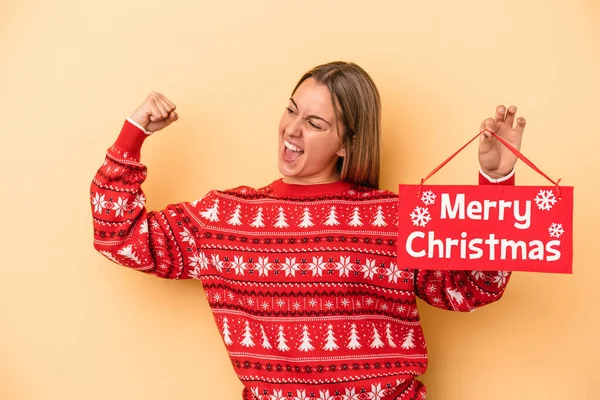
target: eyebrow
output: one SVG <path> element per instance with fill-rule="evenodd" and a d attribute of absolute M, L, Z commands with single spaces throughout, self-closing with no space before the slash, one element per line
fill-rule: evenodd
<path fill-rule="evenodd" d="M 325 119 L 317 115 L 311 114 L 313 115 L 309 115 L 308 118 L 311 118 L 320 120 L 326 123 L 330 126 L 332 125 Z M 293 98 L 290 97 L 289 100 L 292 102 L 296 109 L 298 109 L 297 103 L 295 102 Z"/>

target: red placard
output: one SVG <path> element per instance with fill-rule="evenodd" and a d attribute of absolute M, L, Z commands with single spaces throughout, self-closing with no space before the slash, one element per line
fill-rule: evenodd
<path fill-rule="evenodd" d="M 557 186 L 506 186 L 502 185 L 458 186 L 432 185 L 399 185 L 398 263 L 405 268 L 451 270 L 493 270 L 572 273 L 573 187 Z"/>

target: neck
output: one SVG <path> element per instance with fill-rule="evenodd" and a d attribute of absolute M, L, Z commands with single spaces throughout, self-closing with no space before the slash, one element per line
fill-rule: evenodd
<path fill-rule="evenodd" d="M 327 182 L 320 180 L 313 183 L 304 181 L 300 182 L 293 180 L 293 182 L 288 182 L 284 178 L 276 181 L 271 184 L 271 187 L 276 194 L 280 196 L 307 197 L 313 196 L 332 195 L 342 193 L 349 189 L 352 185 L 349 183 L 338 179 Z"/>
<path fill-rule="evenodd" d="M 282 179 L 283 182 L 288 184 L 303 185 L 312 185 L 327 184 L 334 183 L 340 180 L 338 175 L 334 176 L 324 176 L 304 177 L 284 176 Z"/>

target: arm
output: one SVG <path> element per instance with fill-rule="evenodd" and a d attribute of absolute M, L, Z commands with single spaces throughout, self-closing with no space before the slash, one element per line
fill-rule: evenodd
<path fill-rule="evenodd" d="M 445 309 L 459 311 L 471 311 L 476 308 L 499 300 L 502 296 L 512 273 L 505 271 L 442 271 L 420 270 L 415 272 L 415 291 L 418 296 L 431 305 Z M 487 118 L 480 126 L 482 133 L 479 148 L 479 159 L 480 165 L 479 184 L 514 185 L 514 169 L 517 159 L 515 155 L 509 151 L 504 146 L 485 130 L 493 132 L 507 140 L 515 148 L 520 149 L 521 141 L 525 125 L 525 119 L 521 117 L 517 119 L 514 127 L 516 107 L 512 106 L 507 109 L 503 106 L 497 106 L 495 118 Z"/>
<path fill-rule="evenodd" d="M 510 278 L 512 272 L 502 271 L 451 271 L 417 270 L 415 274 L 415 289 L 417 296 L 433 306 L 449 310 L 460 311 L 472 311 L 477 308 L 499 300 L 502 296 Z M 479 175 L 479 184 L 515 185 L 514 171 L 507 176 L 497 180 L 488 177 L 482 170 Z"/>
<path fill-rule="evenodd" d="M 109 148 L 104 162 L 93 179 L 90 190 L 94 232 L 94 246 L 99 252 L 112 261 L 127 267 L 164 278 L 176 279 L 189 278 L 194 263 L 185 254 L 196 253 L 195 247 L 198 234 L 198 229 L 191 225 L 186 203 L 168 206 L 165 210 L 158 212 L 148 212 L 145 207 L 145 197 L 141 187 L 146 178 L 147 168 L 140 162 L 140 150 L 145 139 L 149 136 L 146 132 L 148 124 L 130 119 L 124 123 L 120 134 L 114 145 Z M 176 114 L 168 118 L 176 121 Z"/>

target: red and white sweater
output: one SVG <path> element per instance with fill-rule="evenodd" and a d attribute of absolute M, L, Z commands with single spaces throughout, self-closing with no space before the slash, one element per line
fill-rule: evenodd
<path fill-rule="evenodd" d="M 171 205 L 159 212 L 147 212 L 141 185 L 146 177 L 146 167 L 139 163 L 141 146 L 147 134 L 126 121 L 119 138 L 109 150 L 91 185 L 91 195 L 95 248 L 111 261 L 161 278 L 201 280 L 216 322 L 236 372 L 245 386 L 243 399 L 389 400 L 425 398 L 425 387 L 414 378 L 426 372 L 427 353 L 416 302 L 417 295 L 432 306 L 464 312 L 495 301 L 503 295 L 509 276 L 506 272 L 490 272 L 413 270 L 396 265 L 398 194 L 357 186 L 343 181 L 318 185 L 291 185 L 278 180 L 259 190 L 244 186 L 224 191 L 212 191 L 199 200 Z M 513 177 L 501 183 L 513 184 Z M 483 176 L 480 183 L 490 183 Z"/>

